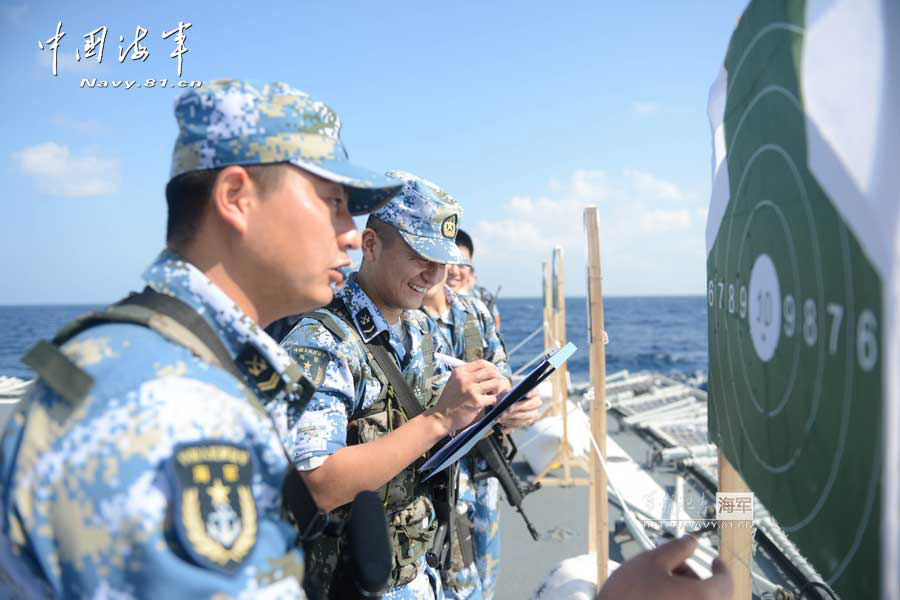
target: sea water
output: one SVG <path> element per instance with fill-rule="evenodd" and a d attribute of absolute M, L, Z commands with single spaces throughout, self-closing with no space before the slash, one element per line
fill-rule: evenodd
<path fill-rule="evenodd" d="M 620 370 L 660 372 L 681 379 L 705 379 L 707 371 L 707 321 L 705 296 L 680 296 L 676 297 L 611 297 L 604 299 L 605 328 L 609 338 L 606 353 L 608 375 Z M 34 374 L 19 361 L 21 356 L 38 340 L 50 338 L 61 326 L 79 314 L 102 308 L 98 306 L 0 306 L 0 375 L 30 378 Z M 540 298 L 501 298 L 497 301 L 501 319 L 501 332 L 507 346 L 510 350 L 542 324 L 542 306 Z M 567 364 L 573 382 L 586 382 L 589 378 L 586 299 L 574 297 L 566 300 L 567 336 L 579 349 Z M 515 371 L 543 350 L 543 334 L 538 334 L 511 356 L 511 366 Z"/>

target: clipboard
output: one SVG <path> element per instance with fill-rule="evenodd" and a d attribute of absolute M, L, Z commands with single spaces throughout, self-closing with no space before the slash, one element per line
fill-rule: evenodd
<path fill-rule="evenodd" d="M 425 481 L 450 466 L 471 450 L 483 436 L 484 432 L 492 428 L 503 412 L 515 403 L 523 399 L 525 395 L 535 388 L 561 366 L 578 349 L 570 341 L 562 348 L 545 358 L 514 387 L 480 419 L 453 437 L 419 468 L 419 474 L 425 474 Z"/>

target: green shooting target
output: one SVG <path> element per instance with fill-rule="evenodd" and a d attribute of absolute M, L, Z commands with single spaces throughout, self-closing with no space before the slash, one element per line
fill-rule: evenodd
<path fill-rule="evenodd" d="M 884 278 L 859 217 L 849 218 L 851 198 L 835 192 L 810 159 L 821 154 L 822 135 L 809 113 L 806 84 L 811 67 L 804 59 L 813 20 L 842 2 L 775 2 L 751 1 L 732 36 L 721 75 L 711 91 L 710 114 L 713 127 L 715 176 L 707 234 L 710 436 L 821 576 L 844 598 L 877 598 L 880 594 L 884 397 L 883 380 Z"/>

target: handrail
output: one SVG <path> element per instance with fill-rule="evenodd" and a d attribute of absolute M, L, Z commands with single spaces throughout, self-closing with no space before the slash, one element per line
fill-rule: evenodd
<path fill-rule="evenodd" d="M 544 326 L 542 325 L 524 339 L 517 344 L 513 349 L 507 352 L 507 357 L 509 357 L 523 346 L 529 341 L 544 330 Z"/>

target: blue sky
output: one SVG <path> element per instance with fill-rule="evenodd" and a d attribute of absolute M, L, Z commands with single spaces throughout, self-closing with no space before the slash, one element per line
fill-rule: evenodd
<path fill-rule="evenodd" d="M 172 113 L 176 88 L 80 89 L 80 79 L 117 80 L 178 79 L 174 40 L 160 35 L 188 21 L 182 80 L 230 77 L 288 81 L 330 104 L 343 119 L 342 137 L 354 161 L 380 170 L 403 169 L 435 181 L 462 202 L 466 212 L 460 225 L 474 235 L 479 280 L 490 289 L 502 284 L 504 296 L 538 296 L 541 264 L 556 244 L 565 248 L 567 294 L 584 295 L 584 240 L 581 211 L 588 204 L 600 205 L 605 294 L 703 294 L 705 281 L 704 231 L 710 184 L 710 140 L 706 109 L 708 91 L 719 70 L 733 26 L 744 1 L 510 3 L 330 2 L 237 3 L 215 10 L 210 3 L 7 3 L 0 7 L 2 71 L 7 80 L 0 102 L 5 134 L 0 141 L 5 183 L 0 266 L 0 304 L 107 302 L 140 285 L 139 274 L 163 245 L 165 217 L 164 191 L 176 129 Z M 103 60 L 73 60 L 87 33 L 102 25 L 108 28 Z M 138 24 L 148 29 L 146 62 L 118 61 L 119 47 L 131 44 Z M 59 44 L 59 76 L 52 76 L 50 49 L 37 46 L 52 37 L 59 20 L 66 35 Z"/>

